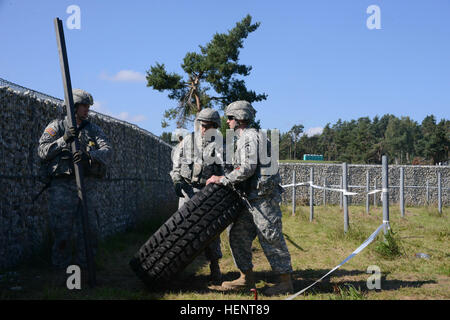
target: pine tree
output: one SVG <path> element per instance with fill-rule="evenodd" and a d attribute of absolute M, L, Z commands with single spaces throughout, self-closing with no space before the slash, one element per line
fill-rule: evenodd
<path fill-rule="evenodd" d="M 168 73 L 164 64 L 157 63 L 147 71 L 147 86 L 159 91 L 169 91 L 168 98 L 177 102 L 177 106 L 165 111 L 161 127 L 169 126 L 167 121 L 176 120 L 178 128 L 184 126 L 187 121 L 192 121 L 196 113 L 207 107 L 217 107 L 222 109 L 231 102 L 238 100 L 246 100 L 250 103 L 267 99 L 267 94 L 258 94 L 251 90 L 248 90 L 242 77 L 248 76 L 253 67 L 238 63 L 240 51 L 243 46 L 243 41 L 248 35 L 259 27 L 260 23 L 252 23 L 252 17 L 248 15 L 226 33 L 216 33 L 211 41 L 204 46 L 200 46 L 200 53 L 194 52 L 188 52 L 185 56 L 181 66 L 185 74 L 184 76 L 174 73 Z"/>

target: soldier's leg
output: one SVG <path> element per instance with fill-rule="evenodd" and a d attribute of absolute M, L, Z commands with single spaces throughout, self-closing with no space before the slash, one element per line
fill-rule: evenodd
<path fill-rule="evenodd" d="M 54 267 L 64 269 L 72 263 L 72 251 L 74 236 L 75 236 L 74 232 L 75 216 L 77 208 L 77 197 L 71 184 L 74 184 L 74 181 L 70 179 L 54 179 L 49 190 L 49 199 L 48 204 L 49 208 L 50 226 L 51 232 L 54 240 L 52 248 L 52 263 Z"/>
<path fill-rule="evenodd" d="M 220 269 L 219 260 L 221 257 L 222 259 L 222 254 L 220 246 L 220 236 L 219 234 L 205 249 L 205 256 L 208 260 L 210 263 L 210 274 L 209 279 L 215 283 L 220 284 L 222 278 L 222 274 Z"/>
<path fill-rule="evenodd" d="M 253 269 L 252 258 L 252 253 L 251 249 L 252 243 L 255 238 L 257 233 L 256 228 L 251 213 L 246 209 L 239 217 L 228 229 L 229 240 L 232 256 L 234 260 L 235 264 L 239 270 L 244 271 Z"/>
<path fill-rule="evenodd" d="M 262 248 L 271 266 L 273 271 L 279 274 L 292 273 L 291 259 L 282 231 L 282 215 L 277 201 L 269 198 L 260 200 L 252 204 L 253 206 L 252 214 L 257 230 L 258 237 Z"/>
<path fill-rule="evenodd" d="M 205 249 L 205 256 L 209 261 L 218 260 L 222 258 L 221 245 L 220 235 L 218 235 Z"/>
<path fill-rule="evenodd" d="M 89 233 L 92 251 L 94 260 L 98 249 L 99 226 L 98 201 L 92 196 L 96 193 L 93 192 L 93 183 L 86 179 L 85 185 L 86 189 L 86 194 L 88 213 L 88 220 L 90 233 Z M 80 206 L 80 210 L 77 215 L 76 224 L 77 235 L 76 250 L 76 261 L 79 266 L 84 268 L 87 267 L 87 262 L 86 251 L 84 241 L 84 232 L 82 224 L 82 212 Z"/>

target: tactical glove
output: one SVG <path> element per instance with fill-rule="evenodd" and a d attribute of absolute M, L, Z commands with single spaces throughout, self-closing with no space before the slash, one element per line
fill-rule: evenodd
<path fill-rule="evenodd" d="M 73 154 L 73 160 L 74 164 L 81 162 L 81 164 L 85 165 L 89 165 L 91 157 L 90 157 L 89 153 L 81 150 L 79 150 Z"/>
<path fill-rule="evenodd" d="M 181 198 L 184 198 L 184 194 L 182 193 L 183 187 L 183 183 L 179 181 L 178 181 L 174 183 L 174 187 L 176 195 Z"/>
<path fill-rule="evenodd" d="M 63 136 L 64 141 L 68 144 L 74 141 L 76 134 L 77 136 L 77 132 L 76 128 L 71 126 L 65 132 Z"/>

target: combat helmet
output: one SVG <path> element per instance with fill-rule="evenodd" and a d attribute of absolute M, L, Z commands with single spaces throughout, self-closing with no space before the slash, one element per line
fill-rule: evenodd
<path fill-rule="evenodd" d="M 253 121 L 255 117 L 256 111 L 249 102 L 248 102 L 244 100 L 239 100 L 241 101 L 237 101 L 233 102 L 227 106 L 225 110 L 225 114 L 228 118 L 228 116 L 233 116 L 237 120 L 244 120 L 249 122 Z"/>
<path fill-rule="evenodd" d="M 204 108 L 198 113 L 197 117 L 197 121 L 203 121 L 212 122 L 218 126 L 216 127 L 220 127 L 221 125 L 221 120 L 218 112 L 215 110 L 211 108 Z"/>
<path fill-rule="evenodd" d="M 93 105 L 93 98 L 91 94 L 81 89 L 73 89 L 72 93 L 74 102 L 74 105 L 80 104 Z"/>

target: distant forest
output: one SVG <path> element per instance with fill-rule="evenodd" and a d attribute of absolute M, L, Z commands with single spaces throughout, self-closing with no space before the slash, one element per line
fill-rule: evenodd
<path fill-rule="evenodd" d="M 320 154 L 324 156 L 323 160 L 367 164 L 380 164 L 382 155 L 388 155 L 391 163 L 402 164 L 435 164 L 448 162 L 450 141 L 450 121 L 442 119 L 438 124 L 433 114 L 425 117 L 421 124 L 407 117 L 398 118 L 390 113 L 381 117 L 375 116 L 372 121 L 367 117 L 362 117 L 357 120 L 345 121 L 339 120 L 333 125 L 328 123 L 324 128 L 322 133 L 312 136 L 303 135 L 303 125 L 297 125 L 289 131 L 280 135 L 280 159 L 302 159 L 304 154 Z"/>
<path fill-rule="evenodd" d="M 438 123 L 433 115 L 426 116 L 420 124 L 408 117 L 398 118 L 390 113 L 381 117 L 375 116 L 372 121 L 369 117 L 363 117 L 356 120 L 346 121 L 339 120 L 334 124 L 327 123 L 321 134 L 310 136 L 303 134 L 304 126 L 300 124 L 294 126 L 287 132 L 280 132 L 280 160 L 302 160 L 304 154 L 322 154 L 325 161 L 334 161 L 365 164 L 380 164 L 382 155 L 388 155 L 390 163 L 401 164 L 429 164 L 448 163 L 450 142 L 450 121 L 443 119 Z M 171 133 L 165 132 L 160 136 L 164 141 L 174 144 L 171 140 Z M 222 130 L 224 133 L 226 124 L 222 121 Z M 259 127 L 259 122 L 255 127 Z"/>

